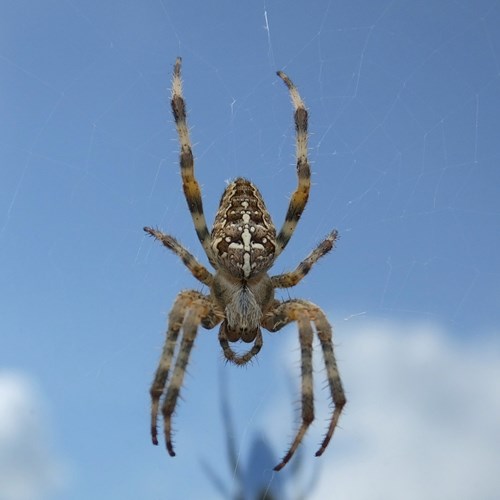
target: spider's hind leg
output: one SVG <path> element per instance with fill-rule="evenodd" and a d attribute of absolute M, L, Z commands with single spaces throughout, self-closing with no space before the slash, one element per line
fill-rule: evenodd
<path fill-rule="evenodd" d="M 296 87 L 287 75 L 281 71 L 278 71 L 278 75 L 284 82 L 289 90 L 293 105 L 295 110 L 294 117 L 296 132 L 296 167 L 298 179 L 298 184 L 296 190 L 292 195 L 283 225 L 277 237 L 277 245 L 275 255 L 278 256 L 283 250 L 288 243 L 295 229 L 308 201 L 311 183 L 310 178 L 311 174 L 308 158 L 308 112 L 302 99 Z"/>
<path fill-rule="evenodd" d="M 186 106 L 182 92 L 181 69 L 181 58 L 177 58 L 174 68 L 172 83 L 171 105 L 180 144 L 180 163 L 183 189 L 196 231 L 199 239 L 211 263 L 213 263 L 213 254 L 210 244 L 210 235 L 208 230 L 204 213 L 200 188 L 194 174 L 194 161 L 191 142 L 186 115 Z"/>

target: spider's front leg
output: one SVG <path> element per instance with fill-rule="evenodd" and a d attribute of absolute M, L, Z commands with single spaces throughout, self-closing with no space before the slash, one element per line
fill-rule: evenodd
<path fill-rule="evenodd" d="M 162 408 L 166 446 L 169 454 L 175 456 L 171 436 L 171 418 L 176 406 L 190 354 L 200 324 L 209 330 L 214 327 L 222 320 L 222 314 L 208 297 L 192 290 L 181 292 L 177 297 L 169 316 L 167 337 L 150 392 L 152 400 L 151 423 L 151 433 L 153 444 L 158 445 L 157 428 L 157 422 L 160 400 L 166 385 L 180 330 L 184 330 L 173 372 L 167 388 Z"/>
<path fill-rule="evenodd" d="M 320 456 L 326 448 L 333 434 L 346 401 L 334 354 L 332 338 L 332 328 L 321 309 L 312 303 L 301 300 L 290 300 L 276 306 L 266 317 L 263 326 L 270 331 L 275 332 L 291 322 L 296 321 L 298 325 L 301 351 L 301 367 L 302 381 L 301 394 L 302 422 L 289 449 L 281 461 L 274 470 L 279 471 L 289 462 L 302 440 L 308 428 L 314 419 L 314 406 L 312 364 L 312 347 L 313 336 L 312 323 L 314 323 L 321 345 L 326 369 L 331 398 L 334 404 L 334 410 L 331 417 L 329 427 L 316 456 Z"/>

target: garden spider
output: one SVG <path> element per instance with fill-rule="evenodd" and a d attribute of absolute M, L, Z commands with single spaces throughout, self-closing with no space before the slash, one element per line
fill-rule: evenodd
<path fill-rule="evenodd" d="M 274 298 L 274 289 L 293 287 L 306 275 L 317 261 L 334 247 L 337 237 L 337 230 L 332 231 L 292 272 L 271 276 L 267 272 L 288 243 L 307 203 L 310 187 L 310 168 L 307 156 L 307 110 L 294 84 L 282 71 L 277 73 L 289 90 L 295 111 L 297 175 L 298 185 L 291 198 L 285 220 L 278 235 L 257 186 L 243 178 L 238 178 L 229 184 L 223 193 L 211 233 L 206 224 L 199 185 L 194 175 L 194 164 L 180 76 L 181 62 L 179 57 L 174 65 L 171 104 L 180 144 L 180 163 L 183 187 L 196 232 L 215 274 L 211 273 L 173 237 L 147 226 L 144 230 L 178 255 L 194 277 L 209 288 L 210 293 L 206 295 L 193 290 L 181 291 L 170 310 L 165 344 L 150 392 L 152 400 L 151 431 L 153 444 L 158 445 L 157 420 L 161 397 L 165 439 L 168 453 L 174 457 L 171 421 L 179 395 L 189 357 L 199 325 L 209 330 L 221 323 L 218 337 L 225 359 L 240 366 L 250 361 L 260 350 L 263 343 L 261 327 L 274 333 L 293 321 L 297 322 L 301 349 L 301 398 L 302 422 L 288 451 L 274 470 L 279 471 L 289 462 L 314 418 L 312 353 L 313 355 L 313 324 L 320 342 L 324 359 L 330 395 L 334 405 L 328 429 L 316 456 L 322 455 L 332 436 L 346 401 L 335 359 L 332 338 L 332 328 L 322 310 L 313 303 L 298 298 L 282 302 Z M 239 341 L 254 344 L 245 354 L 236 354 L 228 343 Z M 169 378 L 179 333 L 183 332 L 173 370 Z"/>

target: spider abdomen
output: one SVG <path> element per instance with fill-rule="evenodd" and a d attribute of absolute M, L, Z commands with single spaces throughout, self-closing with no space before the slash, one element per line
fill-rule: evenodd
<path fill-rule="evenodd" d="M 232 275 L 239 278 L 248 279 L 270 268 L 274 260 L 276 245 L 276 231 L 261 195 L 257 188 L 249 180 L 239 178 L 228 185 L 222 196 L 219 208 L 216 215 L 212 232 L 212 249 L 220 266 L 224 268 Z"/>

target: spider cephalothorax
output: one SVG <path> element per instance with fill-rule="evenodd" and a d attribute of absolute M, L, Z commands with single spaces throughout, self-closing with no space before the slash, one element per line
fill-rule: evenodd
<path fill-rule="evenodd" d="M 312 359 L 313 325 L 318 337 L 323 353 L 330 395 L 334 408 L 326 435 L 316 455 L 321 455 L 330 441 L 342 410 L 346 402 L 334 355 L 331 326 L 322 310 L 311 302 L 296 299 L 280 302 L 274 298 L 275 288 L 288 288 L 297 284 L 320 258 L 332 249 L 337 238 L 337 231 L 332 231 L 292 272 L 271 276 L 267 275 L 269 270 L 290 239 L 307 203 L 310 187 L 310 169 L 307 157 L 307 110 L 295 86 L 283 72 L 277 72 L 288 88 L 295 109 L 296 147 L 298 185 L 291 198 L 285 220 L 278 234 L 259 191 L 252 182 L 239 177 L 229 184 L 223 193 L 211 233 L 206 224 L 199 185 L 194 175 L 194 164 L 180 76 L 181 61 L 179 57 L 175 63 L 172 87 L 172 108 L 180 144 L 180 164 L 184 191 L 198 237 L 215 272 L 211 273 L 173 237 L 149 227 L 143 229 L 177 254 L 196 278 L 210 289 L 210 295 L 205 295 L 193 290 L 183 291 L 178 295 L 169 315 L 167 338 L 151 389 L 152 404 L 151 429 L 153 443 L 158 445 L 157 420 L 161 397 L 166 446 L 170 455 L 174 456 L 171 434 L 171 420 L 180 391 L 189 357 L 199 325 L 210 330 L 220 323 L 219 341 L 226 359 L 238 365 L 246 364 L 259 352 L 263 344 L 261 327 L 274 333 L 291 322 L 297 322 L 301 347 L 302 403 L 302 423 L 289 449 L 275 470 L 280 470 L 290 460 L 314 418 Z M 252 347 L 244 354 L 236 354 L 229 344 L 237 341 L 253 343 Z M 183 332 L 172 375 L 170 372 L 178 337 Z"/>

